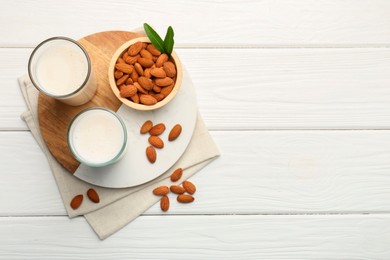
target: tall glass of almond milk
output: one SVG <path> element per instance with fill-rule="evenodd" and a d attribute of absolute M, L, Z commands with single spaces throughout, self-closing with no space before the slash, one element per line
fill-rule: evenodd
<path fill-rule="evenodd" d="M 84 48 L 77 42 L 69 38 L 63 37 L 53 37 L 42 42 L 35 48 L 30 57 L 28 67 L 28 72 L 33 85 L 40 91 L 46 95 L 54 98 L 66 104 L 74 106 L 82 105 L 90 100 L 95 95 L 97 87 L 92 71 L 90 58 Z"/>
<path fill-rule="evenodd" d="M 124 156 L 127 145 L 127 132 L 126 127 L 122 119 L 114 112 L 108 109 L 98 107 L 94 107 L 82 111 L 72 120 L 68 128 L 67 139 L 69 147 L 73 155 L 79 162 L 92 167 L 99 167 L 108 165 L 116 162 Z"/>

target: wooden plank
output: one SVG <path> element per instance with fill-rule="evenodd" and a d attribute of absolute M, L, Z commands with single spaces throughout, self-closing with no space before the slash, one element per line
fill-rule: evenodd
<path fill-rule="evenodd" d="M 106 1 L 76 0 L 53 3 L 49 0 L 32 1 L 22 1 L 5 1 L 0 11 L 0 22 L 5 25 L 0 27 L 0 46 L 32 46 L 46 38 L 53 36 L 61 35 L 77 38 L 100 31 L 113 30 L 127 30 L 141 26 L 145 22 L 152 24 L 161 34 L 165 33 L 167 26 L 172 25 L 175 30 L 175 39 L 177 46 L 248 46 L 259 45 L 270 46 L 351 45 L 357 44 L 362 45 L 373 44 L 388 45 L 390 41 L 390 17 L 388 13 L 390 6 L 389 0 L 354 0 L 340 1 L 336 0 L 320 1 L 301 0 L 297 1 L 288 0 L 276 1 L 268 0 L 262 1 L 250 0 L 243 2 L 238 0 L 232 1 L 218 1 L 214 0 L 177 2 L 172 0 L 162 2 L 154 0 L 142 1 L 122 1 L 110 0 Z"/>
<path fill-rule="evenodd" d="M 3 259 L 106 259 L 110 258 L 121 259 L 258 259 L 335 259 L 390 259 L 390 250 L 388 245 L 390 241 L 390 216 L 378 215 L 338 215 L 328 216 L 314 215 L 306 216 L 293 216 L 168 216 L 140 217 L 118 232 L 103 242 L 99 241 L 86 222 L 81 218 L 73 220 L 63 217 L 0 218 L 0 250 Z"/>
<path fill-rule="evenodd" d="M 355 49 L 179 49 L 178 53 L 191 75 L 197 90 L 199 107 L 208 127 L 213 130 L 238 129 L 390 129 L 390 73 L 390 48 L 357 48 Z M 25 130 L 26 127 L 20 118 L 20 114 L 26 109 L 15 79 L 26 71 L 27 62 L 31 49 L 0 49 L 0 69 L 4 72 L 1 77 L 2 87 L 0 91 L 0 130 Z"/>
<path fill-rule="evenodd" d="M 390 175 L 388 171 L 390 167 L 390 131 L 217 131 L 212 134 L 223 155 L 204 169 L 192 179 L 197 186 L 196 201 L 190 205 L 183 205 L 175 202 L 175 196 L 171 195 L 171 210 L 166 214 L 240 214 L 307 213 L 390 213 Z M 8 133 L 0 132 L 0 163 L 5 177 L 0 179 L 0 216 L 49 215 L 61 215 L 65 212 L 54 181 L 44 157 L 28 132 Z M 162 214 L 158 205 L 149 210 L 146 214 Z"/>

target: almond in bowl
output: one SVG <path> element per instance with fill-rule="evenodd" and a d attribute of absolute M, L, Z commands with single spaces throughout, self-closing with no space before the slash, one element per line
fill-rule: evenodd
<path fill-rule="evenodd" d="M 160 108 L 170 102 L 176 95 L 180 87 L 182 80 L 182 65 L 174 50 L 169 57 L 166 53 L 161 53 L 150 41 L 148 37 L 139 37 L 125 43 L 115 52 L 110 63 L 108 74 L 110 87 L 117 98 L 124 104 L 136 110 L 152 110 Z"/>

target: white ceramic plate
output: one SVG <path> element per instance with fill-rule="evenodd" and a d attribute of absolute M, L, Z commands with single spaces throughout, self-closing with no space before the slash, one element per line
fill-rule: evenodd
<path fill-rule="evenodd" d="M 187 71 L 183 68 L 183 79 L 181 88 L 175 98 L 169 103 L 160 109 L 149 111 L 138 111 L 122 105 L 117 112 L 122 118 L 126 125 L 128 133 L 128 144 L 127 151 L 123 158 L 115 164 L 98 168 L 91 167 L 81 164 L 73 175 L 82 180 L 95 185 L 112 188 L 120 188 L 136 186 L 152 180 L 158 177 L 170 168 L 181 156 L 184 152 L 190 141 L 194 130 L 197 116 L 197 110 L 196 97 L 194 87 Z M 156 149 L 157 153 L 157 160 L 153 165 L 147 160 L 145 152 L 147 146 L 149 146 L 148 140 L 149 134 L 142 135 L 139 133 L 141 125 L 147 120 L 152 120 L 153 124 L 164 123 L 166 127 L 165 132 L 160 136 L 163 140 L 165 144 L 164 149 Z M 168 142 L 168 135 L 173 126 L 178 123 L 182 125 L 182 131 L 180 136 L 173 142 Z"/>

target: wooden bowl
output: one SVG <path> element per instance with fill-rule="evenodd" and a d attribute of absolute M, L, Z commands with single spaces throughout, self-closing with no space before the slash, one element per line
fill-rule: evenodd
<path fill-rule="evenodd" d="M 171 54 L 170 60 L 176 65 L 176 78 L 174 87 L 169 95 L 162 100 L 153 105 L 147 105 L 134 103 L 133 101 L 127 99 L 120 96 L 120 92 L 116 84 L 116 80 L 114 76 L 115 65 L 119 57 L 121 57 L 125 50 L 130 46 L 138 41 L 150 43 L 149 37 L 140 37 L 131 40 L 125 43 L 117 49 L 113 56 L 109 65 L 108 75 L 110 87 L 117 98 L 124 104 L 134 109 L 139 110 L 152 110 L 160 108 L 169 103 L 176 95 L 181 85 L 182 81 L 182 66 L 180 60 L 174 51 Z"/>

